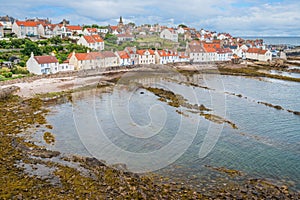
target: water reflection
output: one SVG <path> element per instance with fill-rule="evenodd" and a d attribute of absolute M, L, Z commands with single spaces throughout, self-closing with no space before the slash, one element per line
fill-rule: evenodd
<path fill-rule="evenodd" d="M 199 183 L 203 180 L 224 176 L 206 168 L 205 165 L 225 167 L 240 170 L 249 175 L 277 180 L 286 180 L 296 188 L 300 188 L 299 148 L 300 138 L 300 117 L 293 114 L 257 104 L 258 100 L 282 106 L 287 109 L 300 110 L 300 102 L 299 83 L 283 82 L 269 82 L 239 77 L 225 76 L 205 76 L 197 74 L 189 76 L 170 72 L 165 74 L 159 73 L 133 74 L 124 77 L 113 87 L 80 92 L 73 95 L 73 104 L 69 103 L 58 105 L 53 108 L 56 112 L 48 116 L 48 120 L 54 127 L 53 131 L 57 139 L 56 144 L 52 147 L 65 153 L 86 155 L 86 153 L 112 163 L 126 163 L 129 169 L 141 172 L 161 169 L 158 173 L 167 174 L 174 178 L 187 178 L 195 184 Z M 162 88 L 183 96 L 192 104 L 196 103 L 203 104 L 238 125 L 239 129 L 235 130 L 228 126 L 214 124 L 195 113 L 188 112 L 188 116 L 180 115 L 176 110 L 183 112 L 187 111 L 184 107 L 175 108 L 164 102 L 158 100 L 158 96 L 144 89 L 145 86 Z M 205 147 L 209 152 L 205 158 L 199 158 L 199 150 L 203 145 L 208 143 L 209 147 Z M 225 95 L 225 92 L 240 94 L 245 98 L 240 98 L 236 96 Z M 213 134 L 206 140 L 209 129 Z M 223 100 L 226 106 L 226 113 L 222 108 Z M 222 132 L 218 133 L 221 128 Z"/>

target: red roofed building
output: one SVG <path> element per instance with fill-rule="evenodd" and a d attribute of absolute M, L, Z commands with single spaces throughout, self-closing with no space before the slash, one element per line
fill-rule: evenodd
<path fill-rule="evenodd" d="M 206 52 L 204 48 L 202 46 L 199 41 L 194 41 L 188 45 L 187 46 L 186 51 L 186 55 L 188 55 L 190 59 L 190 61 L 195 62 L 206 62 Z"/>
<path fill-rule="evenodd" d="M 155 51 L 153 50 L 137 50 L 138 60 L 138 64 L 155 64 Z"/>
<path fill-rule="evenodd" d="M 38 26 L 38 33 L 40 36 L 48 38 L 56 36 L 60 36 L 62 35 L 62 31 L 61 27 L 57 24 L 41 24 L 41 22 Z"/>
<path fill-rule="evenodd" d="M 82 45 L 92 49 L 99 50 L 104 50 L 104 42 L 102 38 L 98 35 L 84 35 L 86 36 L 81 36 L 77 43 L 78 45 Z"/>
<path fill-rule="evenodd" d="M 179 62 L 189 62 L 190 60 L 189 56 L 185 53 L 187 52 L 178 52 L 179 60 Z"/>
<path fill-rule="evenodd" d="M 76 70 L 77 70 L 98 69 L 108 67 L 112 67 L 117 66 L 119 65 L 117 56 L 112 52 L 108 51 L 98 52 L 89 52 L 85 53 L 78 53 L 72 52 L 74 53 L 69 54 L 68 59 L 69 57 L 69 63 L 74 66 Z"/>
<path fill-rule="evenodd" d="M 269 50 L 265 50 L 257 48 L 249 48 L 246 53 L 246 59 L 262 61 L 266 61 L 264 62 L 271 61 L 272 59 L 272 54 Z"/>
<path fill-rule="evenodd" d="M 17 20 L 13 23 L 12 28 L 12 32 L 16 34 L 18 38 L 24 38 L 30 36 L 39 36 L 38 33 L 38 28 L 37 30 L 38 25 L 37 22 L 31 21 L 17 21 Z"/>
<path fill-rule="evenodd" d="M 121 32 L 121 31 L 118 26 L 109 26 L 109 32 L 115 35 L 122 33 Z"/>
<path fill-rule="evenodd" d="M 103 55 L 99 52 L 92 52 L 82 53 L 78 53 L 72 52 L 74 53 L 70 53 L 68 57 L 69 61 L 69 64 L 74 65 L 75 69 L 77 70 L 81 70 L 94 69 L 99 68 L 104 65 L 104 59 Z"/>
<path fill-rule="evenodd" d="M 215 48 L 211 47 L 203 47 L 206 52 L 206 60 L 207 62 L 216 61 L 217 59 L 217 52 Z"/>
<path fill-rule="evenodd" d="M 233 53 L 231 49 L 229 48 L 218 48 L 217 50 L 216 48 L 217 54 L 217 61 L 230 61 L 232 59 Z"/>
<path fill-rule="evenodd" d="M 26 63 L 27 68 L 30 73 L 37 74 L 37 75 L 54 73 L 58 72 L 59 68 L 59 63 L 56 57 L 54 56 L 34 56 L 33 52 L 32 54 L 31 52 L 31 56 Z"/>
<path fill-rule="evenodd" d="M 117 51 L 116 54 L 118 58 L 119 62 L 119 65 L 122 66 L 127 66 L 132 64 L 131 58 L 129 54 L 125 51 Z"/>
<path fill-rule="evenodd" d="M 127 47 L 123 50 L 127 52 L 131 59 L 132 65 L 140 63 L 139 62 L 138 57 L 139 57 L 137 53 L 137 51 L 136 47 Z"/>
<path fill-rule="evenodd" d="M 99 33 L 97 32 L 99 32 L 97 28 L 85 28 L 83 32 L 84 35 L 94 35 Z"/>
<path fill-rule="evenodd" d="M 61 27 L 62 33 L 62 37 L 67 37 L 74 36 L 78 35 L 83 34 L 82 27 L 78 25 L 62 25 Z"/>
<path fill-rule="evenodd" d="M 156 59 L 156 63 L 159 64 L 163 64 L 179 62 L 179 57 L 177 52 L 168 50 L 157 50 L 155 51 Z"/>

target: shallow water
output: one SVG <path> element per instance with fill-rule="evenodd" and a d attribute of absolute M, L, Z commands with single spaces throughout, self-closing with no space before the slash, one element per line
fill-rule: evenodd
<path fill-rule="evenodd" d="M 96 89 L 73 94 L 73 103 L 68 102 L 50 107 L 52 111 L 47 118 L 54 128 L 52 132 L 56 137 L 55 145 L 47 147 L 68 154 L 77 154 L 87 156 L 94 156 L 111 164 L 118 163 L 126 163 L 129 170 L 137 172 L 148 172 L 155 171 L 175 179 L 183 179 L 195 185 L 200 185 L 207 180 L 220 178 L 225 176 L 204 166 L 223 167 L 242 171 L 246 176 L 264 178 L 282 182 L 296 189 L 300 190 L 300 117 L 283 110 L 279 110 L 256 103 L 260 101 L 282 106 L 285 109 L 300 111 L 300 102 L 299 83 L 269 79 L 260 80 L 238 77 L 214 75 L 196 75 L 187 77 L 176 74 L 168 74 L 164 76 L 160 74 L 145 74 L 141 76 L 129 76 L 115 86 L 104 89 Z M 162 101 L 158 101 L 158 96 L 143 88 L 149 86 L 164 89 L 182 95 L 191 104 L 202 104 L 211 109 L 213 114 L 220 116 L 238 125 L 237 131 L 227 124 L 217 124 L 184 107 L 175 108 Z M 210 90 L 195 86 L 189 86 L 187 82 L 211 88 Z M 230 93 L 241 94 L 242 98 L 228 94 Z M 42 137 L 42 133 L 38 133 L 38 137 Z"/>
<path fill-rule="evenodd" d="M 300 74 L 299 73 L 285 72 L 275 70 L 271 70 L 270 73 L 271 74 L 284 76 L 289 77 L 296 78 L 300 78 Z M 295 69 L 294 67 L 293 69 Z"/>

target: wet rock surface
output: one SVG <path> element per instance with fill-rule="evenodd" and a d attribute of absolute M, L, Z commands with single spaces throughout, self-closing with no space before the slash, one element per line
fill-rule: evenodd
<path fill-rule="evenodd" d="M 150 175 L 142 175 L 126 171 L 126 166 L 121 164 L 112 167 L 107 165 L 104 161 L 100 161 L 95 158 L 78 157 L 74 156 L 70 157 L 63 157 L 59 152 L 51 151 L 36 145 L 28 140 L 27 136 L 31 134 L 27 128 L 44 125 L 49 129 L 54 128 L 50 125 L 46 125 L 46 121 L 44 116 L 48 111 L 43 108 L 43 101 L 37 98 L 29 99 L 25 100 L 15 96 L 12 96 L 7 99 L 0 101 L 0 117 L 1 121 L 0 128 L 0 199 L 300 199 L 299 193 L 292 192 L 287 186 L 283 185 L 278 186 L 267 181 L 256 179 L 250 179 L 240 184 L 233 182 L 227 182 L 226 185 L 222 184 L 217 184 L 217 180 L 211 180 L 211 186 L 201 186 L 197 188 L 181 182 L 174 182 L 162 181 Z M 171 95 L 177 100 L 174 100 L 175 104 L 182 104 L 191 109 L 204 110 L 208 109 L 204 106 L 184 104 L 184 99 L 179 96 Z M 233 176 L 241 176 L 242 173 L 232 169 L 218 168 L 207 166 L 213 170 Z M 62 160 L 58 163 L 52 159 Z M 166 98 L 162 93 L 161 98 Z M 65 162 L 71 164 L 66 166 Z M 34 172 L 29 174 L 28 170 Z"/>

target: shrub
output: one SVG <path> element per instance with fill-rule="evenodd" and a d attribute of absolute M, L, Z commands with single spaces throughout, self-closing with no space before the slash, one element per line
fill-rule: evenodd
<path fill-rule="evenodd" d="M 29 71 L 24 67 L 15 67 L 13 68 L 12 68 L 11 72 L 14 74 L 29 74 Z"/>
<path fill-rule="evenodd" d="M 13 74 L 12 72 L 6 72 L 2 74 L 5 78 L 11 78 Z"/>

